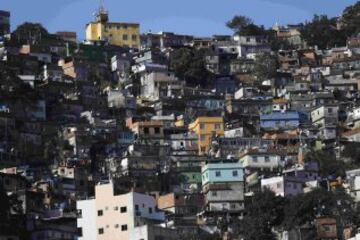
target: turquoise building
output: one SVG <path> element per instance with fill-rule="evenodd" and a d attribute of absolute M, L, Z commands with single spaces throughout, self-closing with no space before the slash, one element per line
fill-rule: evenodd
<path fill-rule="evenodd" d="M 203 186 L 210 183 L 216 183 L 237 182 L 243 182 L 244 180 L 244 171 L 241 163 L 240 162 L 228 163 L 220 162 L 218 163 L 209 163 L 205 165 L 202 169 L 202 184 Z"/>
<path fill-rule="evenodd" d="M 244 170 L 240 162 L 230 162 L 227 160 L 208 163 L 202 167 L 202 191 L 205 197 L 205 213 L 206 217 L 212 217 L 226 213 L 235 216 L 239 216 L 243 214 L 244 208 Z"/>

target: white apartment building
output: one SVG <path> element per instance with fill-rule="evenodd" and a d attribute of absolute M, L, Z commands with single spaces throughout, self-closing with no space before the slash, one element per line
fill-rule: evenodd
<path fill-rule="evenodd" d="M 145 220 L 159 221 L 160 222 L 164 221 L 165 217 L 164 213 L 157 210 L 155 199 L 150 196 L 138 193 L 132 192 L 120 195 L 114 195 L 114 190 L 112 182 L 98 185 L 95 188 L 95 198 L 86 200 L 77 201 L 77 207 L 78 215 L 77 224 L 80 236 L 78 240 L 111 240 L 122 239 L 126 240 L 130 239 L 139 240 L 134 237 L 137 232 L 137 228 L 146 225 Z"/>

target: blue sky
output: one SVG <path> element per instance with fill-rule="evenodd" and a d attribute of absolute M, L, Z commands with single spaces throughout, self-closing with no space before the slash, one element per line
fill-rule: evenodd
<path fill-rule="evenodd" d="M 111 21 L 120 21 L 139 22 L 141 25 L 141 31 L 144 32 L 150 30 L 154 32 L 162 31 L 173 31 L 178 33 L 193 34 L 199 36 L 209 36 L 215 34 L 229 34 L 230 32 L 225 26 L 225 22 L 237 14 L 249 16 L 258 24 L 270 26 L 277 22 L 282 24 L 289 23 L 296 23 L 310 19 L 315 14 L 326 14 L 332 16 L 338 16 L 346 6 L 354 4 L 357 0 L 183 0 L 179 1 L 167 0 L 104 0 L 106 8 L 109 10 Z M 77 31 L 80 39 L 84 38 L 84 27 L 86 23 L 92 20 L 92 15 L 99 5 L 99 0 L 1 0 L 0 9 L 11 11 L 12 17 L 11 16 L 12 29 L 25 21 L 40 22 L 51 32 L 66 30 L 71 31 Z"/>

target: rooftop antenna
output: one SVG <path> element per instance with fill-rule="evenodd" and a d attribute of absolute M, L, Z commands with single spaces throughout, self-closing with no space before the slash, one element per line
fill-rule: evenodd
<path fill-rule="evenodd" d="M 99 0 L 99 8 L 97 13 L 96 14 L 96 20 L 100 22 L 107 22 L 108 20 L 108 14 L 104 6 L 105 6 L 104 4 L 104 0 Z"/>
<path fill-rule="evenodd" d="M 104 0 L 98 0 L 100 1 L 99 6 L 99 12 L 104 12 L 105 11 L 104 4 Z"/>

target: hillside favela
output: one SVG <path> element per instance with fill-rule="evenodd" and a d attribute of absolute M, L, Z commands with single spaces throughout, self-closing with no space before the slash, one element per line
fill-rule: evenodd
<path fill-rule="evenodd" d="M 55 32 L 48 22 L 20 21 L 30 9 L 17 12 L 0 3 L 0 240 L 360 240 L 360 2 L 352 1 L 335 13 L 318 13 L 303 21 L 284 23 L 274 21 L 265 24 L 241 11 L 228 17 L 221 24 L 228 34 L 208 26 L 213 33 L 206 36 L 173 31 L 173 27 L 159 31 L 149 31 L 142 27 L 141 14 L 138 22 L 129 21 L 110 5 L 110 0 L 97 2 L 92 14 L 86 15 L 87 24 L 65 23 Z M 81 31 L 65 30 L 72 25 Z M 137 15 L 134 8 L 130 14 Z M 199 30 L 206 26 L 197 25 Z"/>

